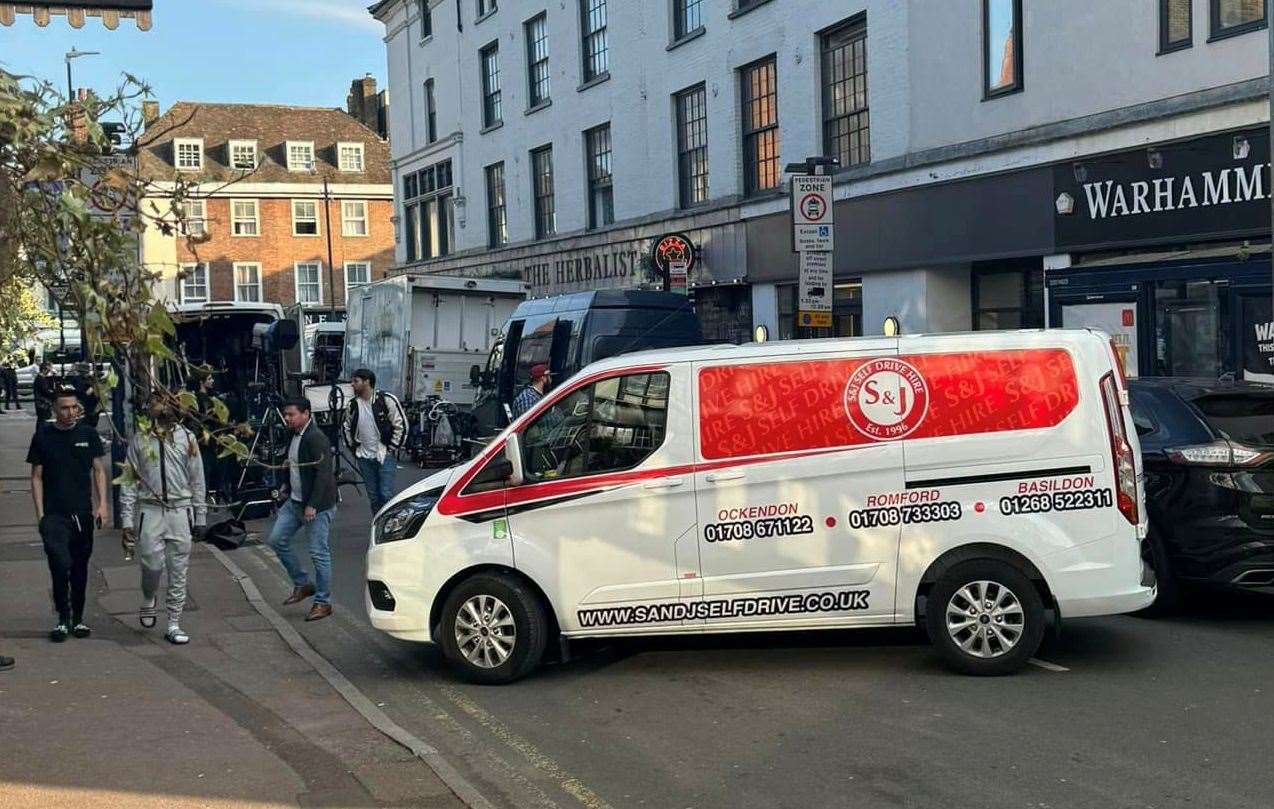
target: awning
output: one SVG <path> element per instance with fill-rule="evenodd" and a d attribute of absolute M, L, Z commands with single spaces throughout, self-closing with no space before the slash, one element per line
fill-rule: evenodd
<path fill-rule="evenodd" d="M 83 27 L 86 17 L 99 17 L 106 28 L 113 30 L 117 28 L 121 19 L 134 19 L 139 30 L 148 31 L 152 24 L 153 0 L 88 0 L 84 2 L 73 2 L 69 0 L 48 0 L 42 3 L 24 3 L 4 2 L 0 0 L 0 25 L 10 26 L 14 24 L 18 14 L 30 14 L 37 26 L 46 27 L 54 15 L 63 15 L 74 29 Z"/>

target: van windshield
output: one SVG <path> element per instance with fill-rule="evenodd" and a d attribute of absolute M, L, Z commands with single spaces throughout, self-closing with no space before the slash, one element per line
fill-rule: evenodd
<path fill-rule="evenodd" d="M 1274 447 L 1274 392 L 1246 391 L 1242 393 L 1211 394 L 1193 400 L 1192 404 L 1200 412 L 1208 426 L 1221 436 L 1245 445 L 1257 447 Z"/>

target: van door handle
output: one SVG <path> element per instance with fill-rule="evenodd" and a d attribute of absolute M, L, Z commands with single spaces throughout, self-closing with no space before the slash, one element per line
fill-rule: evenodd
<path fill-rule="evenodd" d="M 645 483 L 644 488 L 649 490 L 666 489 L 678 487 L 684 484 L 684 478 L 680 477 L 667 477 L 650 481 Z"/>
<path fill-rule="evenodd" d="M 721 482 L 740 479 L 746 475 L 743 471 L 735 471 L 713 472 L 705 475 L 705 481 L 711 483 Z"/>

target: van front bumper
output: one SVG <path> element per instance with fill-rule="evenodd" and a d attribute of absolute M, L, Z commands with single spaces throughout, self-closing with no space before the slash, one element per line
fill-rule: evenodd
<path fill-rule="evenodd" d="M 373 627 L 399 639 L 420 642 L 432 642 L 429 624 L 432 600 L 422 586 L 419 576 L 412 577 L 411 573 L 424 569 L 423 550 L 420 538 L 370 546 L 367 553 L 365 599 L 366 610 Z"/>

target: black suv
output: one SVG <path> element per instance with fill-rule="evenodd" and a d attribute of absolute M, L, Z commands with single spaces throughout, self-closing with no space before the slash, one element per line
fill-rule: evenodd
<path fill-rule="evenodd" d="M 1159 584 L 1159 609 L 1172 607 L 1179 598 L 1179 583 L 1192 582 L 1274 593 L 1274 387 L 1254 383 L 1174 378 L 1142 378 L 1129 381 L 1132 415 L 1140 441 L 1145 475 L 1145 494 L 1150 523 L 1149 551 Z"/>

